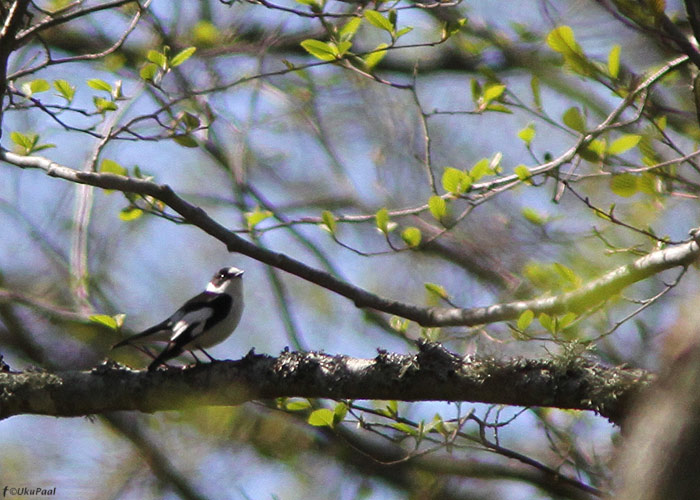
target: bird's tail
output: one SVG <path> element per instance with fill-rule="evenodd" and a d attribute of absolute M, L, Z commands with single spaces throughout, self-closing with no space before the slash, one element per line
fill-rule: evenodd
<path fill-rule="evenodd" d="M 181 347 L 171 342 L 148 366 L 148 371 L 153 371 L 163 364 L 167 361 L 180 355 L 184 351 Z"/>

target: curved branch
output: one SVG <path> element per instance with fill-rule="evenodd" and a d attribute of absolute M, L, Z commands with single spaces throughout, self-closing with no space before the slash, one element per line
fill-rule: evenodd
<path fill-rule="evenodd" d="M 237 405 L 251 400 L 287 397 L 421 401 L 462 401 L 523 406 L 541 406 L 594 411 L 617 423 L 626 411 L 629 398 L 649 383 L 652 377 L 642 370 L 606 367 L 586 361 L 536 360 L 517 359 L 505 360 L 462 358 L 445 350 L 439 343 L 418 342 L 419 353 L 410 356 L 381 352 L 373 359 L 361 359 L 315 352 L 282 352 L 278 358 L 250 353 L 240 360 L 215 362 L 181 369 L 171 368 L 151 372 L 131 370 L 110 361 L 90 371 L 46 372 L 0 372 L 0 419 L 21 414 L 34 414 L 58 416 L 80 416 L 122 410 L 150 412 L 179 409 L 205 405 Z"/>
<path fill-rule="evenodd" d="M 150 196 L 160 200 L 191 223 L 226 245 L 229 251 L 237 252 L 290 273 L 350 299 L 358 308 L 368 308 L 402 317 L 416 322 L 423 326 L 472 326 L 516 319 L 526 310 L 531 310 L 535 313 L 559 314 L 567 311 L 582 312 L 588 308 L 601 303 L 630 285 L 671 268 L 690 265 L 700 256 L 699 233 L 695 233 L 694 239 L 688 242 L 653 252 L 627 265 L 616 269 L 574 291 L 555 296 L 468 309 L 458 308 L 422 307 L 384 298 L 290 257 L 255 245 L 215 221 L 202 209 L 183 200 L 167 185 L 160 185 L 151 181 L 112 174 L 76 170 L 39 156 L 24 156 L 0 149 L 0 159 L 22 168 L 34 168 L 44 170 L 48 175 L 81 184 L 85 184 L 107 189 Z"/>

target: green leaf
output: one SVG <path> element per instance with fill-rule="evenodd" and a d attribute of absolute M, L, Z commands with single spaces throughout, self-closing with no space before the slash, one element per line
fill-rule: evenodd
<path fill-rule="evenodd" d="M 471 168 L 469 172 L 469 176 L 473 182 L 476 182 L 486 175 L 495 173 L 489 164 L 491 162 L 486 158 L 482 158 Z"/>
<path fill-rule="evenodd" d="M 617 78 L 619 74 L 620 60 L 620 53 L 621 49 L 620 45 L 614 45 L 611 50 L 608 56 L 608 72 L 612 78 Z"/>
<path fill-rule="evenodd" d="M 385 56 L 387 52 L 385 49 L 389 46 L 385 43 L 380 43 L 374 50 L 374 51 L 366 55 L 363 59 L 368 70 L 372 70 Z"/>
<path fill-rule="evenodd" d="M 506 89 L 506 85 L 498 84 L 488 84 L 485 88 L 483 94 L 483 98 L 486 103 L 498 99 L 504 93 Z"/>
<path fill-rule="evenodd" d="M 631 134 L 626 134 L 612 142 L 608 147 L 607 152 L 612 155 L 620 154 L 629 150 L 630 149 L 635 147 L 640 141 L 642 137 L 641 135 Z"/>
<path fill-rule="evenodd" d="M 93 322 L 100 324 L 109 328 L 113 330 L 118 330 L 119 326 L 118 322 L 116 318 L 108 315 L 99 314 L 97 315 L 91 315 L 88 319 Z"/>
<path fill-rule="evenodd" d="M 522 331 L 526 330 L 532 322 L 534 318 L 534 312 L 528 309 L 522 313 L 519 317 L 517 321 L 517 328 Z"/>
<path fill-rule="evenodd" d="M 569 26 L 564 25 L 554 29 L 547 35 L 546 40 L 547 44 L 555 51 L 564 54 L 572 52 L 580 51 L 580 47 L 576 41 L 573 31 Z"/>
<path fill-rule="evenodd" d="M 170 64 L 171 67 L 176 67 L 180 65 L 190 58 L 196 51 L 198 49 L 195 47 L 189 47 L 181 51 L 171 59 Z"/>
<path fill-rule="evenodd" d="M 362 17 L 354 17 L 343 26 L 339 31 L 339 37 L 341 41 L 351 41 L 360 26 L 362 21 Z"/>
<path fill-rule="evenodd" d="M 551 332 L 551 333 L 555 333 L 556 329 L 556 325 L 552 317 L 545 313 L 541 313 L 538 318 L 538 320 L 542 327 Z"/>
<path fill-rule="evenodd" d="M 93 99 L 94 104 L 98 112 L 102 113 L 108 111 L 114 111 L 118 109 L 117 105 L 113 102 L 109 100 L 96 96 L 94 96 Z"/>
<path fill-rule="evenodd" d="M 399 30 L 398 31 L 395 36 L 395 39 L 398 39 L 404 35 L 412 31 L 413 29 L 413 27 L 409 26 L 405 26 L 405 27 Z"/>
<path fill-rule="evenodd" d="M 259 223 L 273 215 L 272 211 L 265 210 L 261 210 L 257 209 L 252 212 L 247 212 L 243 214 L 245 218 L 249 229 L 255 228 Z"/>
<path fill-rule="evenodd" d="M 197 128 L 201 125 L 201 121 L 197 116 L 192 114 L 188 112 L 184 112 L 180 118 L 180 120 L 185 126 L 187 130 L 192 130 Z"/>
<path fill-rule="evenodd" d="M 413 248 L 417 247 L 420 243 L 422 237 L 421 232 L 418 228 L 414 227 L 409 227 L 403 230 L 401 235 L 403 240 L 408 246 Z"/>
<path fill-rule="evenodd" d="M 382 233 L 387 234 L 389 231 L 389 224 L 390 220 L 387 208 L 383 208 L 378 210 L 375 215 L 377 229 L 378 228 Z"/>
<path fill-rule="evenodd" d="M 54 88 L 58 91 L 60 95 L 68 101 L 68 103 L 72 102 L 75 94 L 75 87 L 70 85 L 68 81 L 61 79 L 53 81 Z"/>
<path fill-rule="evenodd" d="M 429 209 L 434 218 L 439 221 L 447 214 L 447 205 L 444 199 L 439 196 L 435 195 L 431 196 L 428 202 Z"/>
<path fill-rule="evenodd" d="M 334 412 L 329 409 L 324 408 L 313 411 L 309 416 L 308 421 L 309 425 L 320 427 L 324 427 L 324 426 L 334 428 Z"/>
<path fill-rule="evenodd" d="M 312 39 L 308 39 L 301 42 L 301 45 L 305 50 L 318 59 L 325 61 L 331 61 L 337 59 L 338 51 L 336 47 L 332 44 Z"/>
<path fill-rule="evenodd" d="M 115 161 L 110 159 L 103 159 L 98 170 L 103 173 L 110 173 L 123 176 L 128 176 L 128 170 Z"/>
<path fill-rule="evenodd" d="M 390 327 L 394 330 L 400 333 L 404 333 L 407 331 L 409 324 L 409 320 L 396 316 L 392 316 L 389 321 Z"/>
<path fill-rule="evenodd" d="M 28 97 L 32 95 L 37 93 L 44 92 L 50 89 L 50 84 L 44 79 L 36 79 L 25 83 L 21 86 L 22 90 Z"/>
<path fill-rule="evenodd" d="M 554 270 L 558 273 L 560 277 L 564 279 L 567 283 L 576 287 L 580 285 L 582 281 L 580 277 L 570 268 L 556 261 L 553 265 Z"/>
<path fill-rule="evenodd" d="M 165 54 L 154 50 L 149 50 L 146 57 L 149 61 L 157 65 L 161 69 L 165 70 L 168 66 L 167 62 L 167 58 Z"/>
<path fill-rule="evenodd" d="M 411 435 L 413 436 L 418 434 L 416 429 L 405 423 L 399 422 L 395 423 L 391 423 L 391 427 L 397 430 L 406 434 Z"/>
<path fill-rule="evenodd" d="M 547 219 L 544 217 L 535 210 L 528 207 L 524 207 L 521 211 L 522 216 L 529 222 L 535 225 L 540 226 L 544 225 Z"/>
<path fill-rule="evenodd" d="M 442 39 L 445 40 L 453 36 L 458 33 L 467 22 L 467 18 L 462 18 L 455 20 L 449 20 L 444 22 L 442 30 Z"/>
<path fill-rule="evenodd" d="M 531 175 L 530 171 L 527 166 L 523 165 L 519 165 L 515 167 L 514 172 L 517 177 L 521 180 L 527 182 L 531 182 Z"/>
<path fill-rule="evenodd" d="M 442 177 L 442 185 L 445 190 L 453 194 L 460 194 L 466 192 L 471 185 L 472 181 L 468 174 L 458 169 L 451 167 L 446 167 Z"/>
<path fill-rule="evenodd" d="M 184 147 L 191 148 L 197 148 L 199 145 L 195 138 L 189 134 L 177 134 L 172 136 L 173 140 L 178 144 Z"/>
<path fill-rule="evenodd" d="M 563 330 L 570 326 L 576 320 L 577 316 L 574 312 L 570 312 L 559 318 L 557 322 L 558 324 L 559 330 Z"/>
<path fill-rule="evenodd" d="M 112 86 L 108 83 L 103 80 L 99 79 L 88 79 L 87 82 L 88 86 L 94 89 L 107 92 L 111 94 L 112 90 Z"/>
<path fill-rule="evenodd" d="M 336 404 L 333 413 L 334 413 L 334 417 L 333 421 L 334 425 L 341 423 L 344 419 L 347 413 L 348 409 L 346 404 L 342 402 Z"/>
<path fill-rule="evenodd" d="M 289 402 L 285 405 L 285 409 L 289 411 L 304 411 L 312 407 L 308 400 L 300 400 L 298 401 L 293 401 Z"/>
<path fill-rule="evenodd" d="M 630 197 L 634 195 L 638 192 L 638 177 L 632 174 L 625 173 L 623 174 L 613 176 L 610 182 L 610 188 L 612 192 L 621 197 Z"/>
<path fill-rule="evenodd" d="M 16 144 L 21 147 L 25 149 L 28 153 L 34 146 L 38 140 L 38 136 L 36 134 L 32 134 L 26 135 L 16 131 L 12 131 L 10 135 L 11 140 Z"/>
<path fill-rule="evenodd" d="M 143 211 L 136 207 L 126 207 L 119 212 L 119 218 L 123 221 L 131 221 L 135 220 L 139 218 L 143 215 Z"/>
<path fill-rule="evenodd" d="M 204 20 L 200 20 L 192 27 L 192 39 L 195 44 L 199 46 L 210 47 L 215 45 L 220 40 L 220 31 L 214 24 L 209 21 Z"/>
<path fill-rule="evenodd" d="M 535 131 L 534 124 L 530 122 L 525 128 L 521 129 L 518 133 L 518 137 L 525 142 L 526 146 L 530 146 L 531 143 L 535 136 Z"/>
<path fill-rule="evenodd" d="M 585 133 L 585 120 L 580 111 L 577 107 L 571 107 L 563 114 L 562 119 L 563 123 L 568 126 L 568 127 L 581 133 Z"/>
<path fill-rule="evenodd" d="M 153 63 L 148 63 L 143 66 L 140 71 L 139 74 L 142 79 L 146 81 L 153 81 L 158 73 L 159 69 L 157 65 Z"/>
<path fill-rule="evenodd" d="M 363 14 L 369 23 L 378 28 L 386 31 L 390 33 L 394 33 L 394 26 L 389 19 L 385 18 L 382 14 L 374 10 L 368 10 Z"/>
<path fill-rule="evenodd" d="M 323 223 L 321 227 L 326 230 L 332 234 L 335 234 L 336 228 L 336 220 L 334 215 L 329 210 L 324 210 L 321 215 Z"/>
<path fill-rule="evenodd" d="M 429 292 L 435 295 L 440 298 L 444 299 L 448 299 L 449 295 L 444 287 L 438 284 L 432 283 L 424 283 L 425 289 Z"/>

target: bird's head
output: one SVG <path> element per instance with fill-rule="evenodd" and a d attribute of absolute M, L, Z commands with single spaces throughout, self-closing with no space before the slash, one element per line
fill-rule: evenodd
<path fill-rule="evenodd" d="M 242 281 L 242 276 L 244 271 L 234 267 L 225 267 L 216 272 L 207 286 L 206 290 L 215 293 L 229 293 L 236 289 L 240 289 L 240 285 Z"/>

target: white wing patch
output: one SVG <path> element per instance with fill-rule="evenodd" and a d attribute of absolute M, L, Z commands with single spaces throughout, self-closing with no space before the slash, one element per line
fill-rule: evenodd
<path fill-rule="evenodd" d="M 204 328 L 206 322 L 213 314 L 213 310 L 207 307 L 185 314 L 172 328 L 172 335 L 169 341 L 175 341 L 181 334 L 189 329 L 191 333 L 191 337 L 195 337 L 201 334 Z"/>

